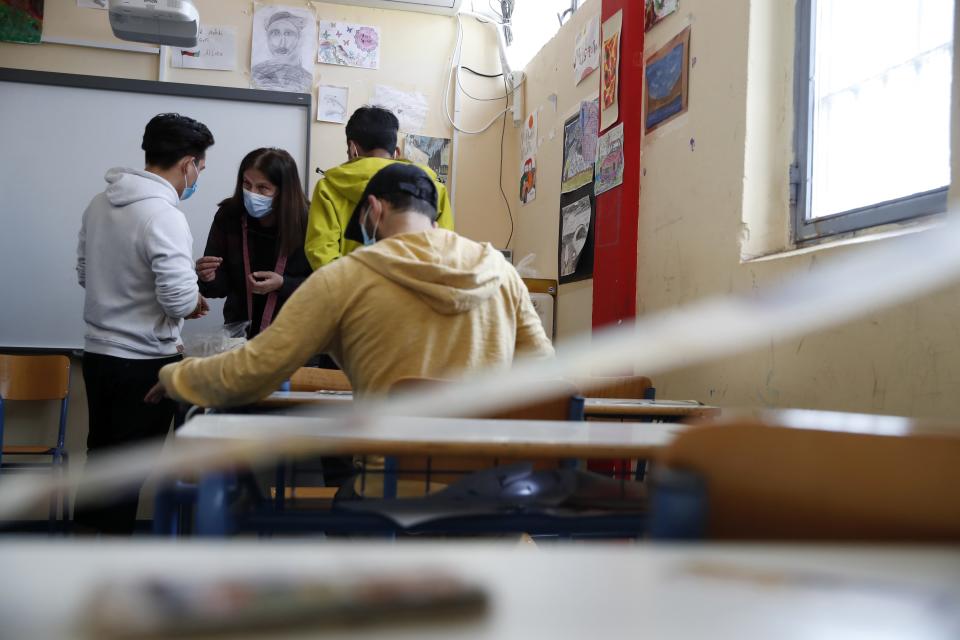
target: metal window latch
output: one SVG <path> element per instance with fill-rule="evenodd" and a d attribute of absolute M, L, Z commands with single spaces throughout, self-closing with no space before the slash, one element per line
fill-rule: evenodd
<path fill-rule="evenodd" d="M 800 166 L 796 163 L 795 163 L 790 165 L 789 172 L 789 185 L 790 189 L 789 196 L 789 202 L 791 206 L 797 205 L 801 179 Z"/>

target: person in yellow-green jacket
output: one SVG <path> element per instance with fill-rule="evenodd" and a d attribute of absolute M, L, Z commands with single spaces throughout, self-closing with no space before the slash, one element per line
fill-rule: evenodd
<path fill-rule="evenodd" d="M 367 106 L 357 109 L 351 116 L 346 126 L 348 162 L 329 170 L 316 185 L 311 202 L 304 250 L 311 267 L 315 270 L 359 248 L 363 244 L 346 236 L 346 231 L 359 201 L 368 182 L 376 173 L 389 164 L 409 161 L 397 158 L 398 119 L 390 110 L 374 106 Z M 435 184 L 438 194 L 438 210 L 437 227 L 453 230 L 453 214 L 446 189 L 431 169 L 417 165 L 427 173 Z"/>

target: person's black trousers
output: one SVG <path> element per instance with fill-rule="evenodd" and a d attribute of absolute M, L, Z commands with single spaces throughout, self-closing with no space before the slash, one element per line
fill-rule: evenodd
<path fill-rule="evenodd" d="M 169 430 L 176 406 L 172 400 L 166 399 L 157 404 L 146 404 L 143 397 L 157 383 L 159 370 L 164 366 L 182 359 L 180 355 L 156 359 L 129 359 L 84 352 L 82 367 L 88 402 L 89 428 L 87 443 L 87 465 L 96 464 L 102 455 L 117 447 L 163 438 Z M 142 482 L 138 482 L 104 499 L 95 499 L 82 489 L 78 494 L 73 524 L 79 532 L 97 532 L 114 535 L 128 535 L 133 532 Z"/>

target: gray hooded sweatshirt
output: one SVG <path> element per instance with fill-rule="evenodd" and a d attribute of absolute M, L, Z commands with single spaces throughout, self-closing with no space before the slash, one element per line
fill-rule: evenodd
<path fill-rule="evenodd" d="M 113 168 L 106 173 L 107 189 L 93 199 L 85 211 L 79 236 L 77 270 L 79 283 L 85 290 L 84 318 L 86 323 L 85 350 L 94 353 L 132 359 L 160 358 L 177 354 L 183 320 L 196 309 L 199 293 L 192 255 L 192 235 L 184 215 L 177 207 L 179 196 L 171 184 L 156 174 L 128 168 Z"/>

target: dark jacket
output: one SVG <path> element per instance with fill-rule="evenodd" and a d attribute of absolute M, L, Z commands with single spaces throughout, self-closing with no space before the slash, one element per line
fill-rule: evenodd
<path fill-rule="evenodd" d="M 204 255 L 220 257 L 224 259 L 212 282 L 200 282 L 200 292 L 207 298 L 226 298 L 223 311 L 225 324 L 248 320 L 245 278 L 243 260 L 242 229 L 241 216 L 247 216 L 246 211 L 228 203 L 220 208 L 215 217 L 209 233 Z M 278 227 L 262 228 L 257 220 L 248 217 L 249 244 L 251 271 L 274 271 L 278 257 Z M 288 259 L 283 275 L 284 283 L 277 292 L 278 297 L 274 319 L 285 302 L 312 272 L 301 245 Z M 267 296 L 253 294 L 253 321 L 248 329 L 248 337 L 252 338 L 259 333 L 262 316 Z"/>

